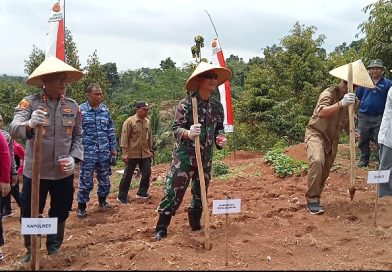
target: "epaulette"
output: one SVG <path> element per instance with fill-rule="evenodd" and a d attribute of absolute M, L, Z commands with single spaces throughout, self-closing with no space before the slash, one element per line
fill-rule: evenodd
<path fill-rule="evenodd" d="M 75 102 L 77 101 L 69 97 L 65 96 L 65 100 L 68 101 L 73 102 L 77 104 L 79 103 Z"/>

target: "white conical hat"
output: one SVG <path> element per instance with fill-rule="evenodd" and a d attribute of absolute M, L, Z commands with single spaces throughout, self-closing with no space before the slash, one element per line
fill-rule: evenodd
<path fill-rule="evenodd" d="M 205 62 L 200 62 L 199 64 L 194 71 L 187 81 L 185 85 L 186 90 L 190 92 L 196 91 L 198 87 L 197 80 L 197 76 L 204 73 L 208 71 L 214 71 L 217 75 L 218 86 L 222 84 L 230 78 L 232 73 L 229 69 L 217 65 L 213 65 Z"/>
<path fill-rule="evenodd" d="M 44 84 L 42 80 L 42 76 L 54 73 L 65 72 L 67 76 L 67 82 L 75 82 L 83 77 L 83 72 L 82 72 L 67 64 L 61 60 L 53 56 L 49 56 L 34 70 L 26 81 L 27 84 L 42 87 Z"/>
<path fill-rule="evenodd" d="M 361 60 L 358 60 L 351 63 L 352 65 L 353 84 L 369 88 L 375 88 L 374 84 L 366 68 Z M 343 80 L 348 81 L 348 69 L 349 65 L 345 63 L 345 65 L 338 67 L 334 69 L 329 72 L 331 75 Z"/>

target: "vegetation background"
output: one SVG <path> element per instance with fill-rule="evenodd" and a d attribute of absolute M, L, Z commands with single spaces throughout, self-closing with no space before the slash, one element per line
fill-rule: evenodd
<path fill-rule="evenodd" d="M 290 145 L 303 141 L 304 131 L 319 95 L 323 89 L 339 82 L 327 73 L 332 69 L 360 58 L 366 65 L 370 59 L 379 58 L 385 62 L 387 78 L 392 64 L 392 0 L 379 0 L 363 8 L 363 12 L 368 15 L 368 19 L 358 26 L 358 34 L 364 34 L 364 38 L 338 45 L 333 52 L 327 52 L 323 47 L 325 35 L 315 36 L 317 26 L 308 26 L 296 22 L 286 36 L 282 37 L 279 44 L 274 44 L 263 49 L 263 56 L 255 56 L 246 63 L 240 56 L 230 55 L 226 60 L 227 66 L 233 73 L 231 80 L 232 99 L 235 119 L 235 133 L 229 135 L 228 151 L 236 150 L 255 150 L 266 151 L 280 142 Z M 89 83 L 97 83 L 101 85 L 105 95 L 105 102 L 111 110 L 118 137 L 120 133 L 122 124 L 126 118 L 133 114 L 133 106 L 136 100 L 146 100 L 153 106 L 150 115 L 153 128 L 155 151 L 154 163 L 158 164 L 170 161 L 173 138 L 171 134 L 172 117 L 177 103 L 185 96 L 184 84 L 193 69 L 195 63 L 191 60 L 179 67 L 169 57 L 161 61 L 160 68 L 143 68 L 118 72 L 116 64 L 112 62 L 101 64 L 96 49 L 88 58 L 86 67 L 81 67 L 78 55 L 77 44 L 73 39 L 71 31 L 66 29 L 66 59 L 69 64 L 85 71 L 86 77 L 81 81 L 71 84 L 67 90 L 67 94 L 79 103 L 85 102 L 85 89 Z M 0 110 L 7 125 L 12 119 L 14 109 L 24 96 L 37 92 L 37 89 L 24 84 L 26 78 L 3 75 L 0 78 Z M 29 59 L 25 61 L 25 73 L 29 74 L 44 60 L 44 51 L 33 44 Z"/>

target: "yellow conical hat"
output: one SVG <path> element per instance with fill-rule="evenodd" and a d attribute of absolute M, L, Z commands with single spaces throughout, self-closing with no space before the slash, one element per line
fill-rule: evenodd
<path fill-rule="evenodd" d="M 61 60 L 53 56 L 48 57 L 34 70 L 26 81 L 27 84 L 40 87 L 44 85 L 42 80 L 42 76 L 54 73 L 65 72 L 67 76 L 67 82 L 75 82 L 83 77 L 83 72 L 82 72 L 67 64 Z"/>
<path fill-rule="evenodd" d="M 229 69 L 217 65 L 213 65 L 205 62 L 200 62 L 199 64 L 194 71 L 187 81 L 185 85 L 186 90 L 190 92 L 196 91 L 198 87 L 197 81 L 197 77 L 202 74 L 208 71 L 214 71 L 218 77 L 217 76 L 218 86 L 222 84 L 230 78 L 232 73 Z"/>
<path fill-rule="evenodd" d="M 366 68 L 361 60 L 358 60 L 351 63 L 352 64 L 353 84 L 369 88 L 373 88 L 375 87 L 373 82 Z M 329 74 L 343 80 L 348 81 L 348 70 L 349 64 L 345 64 L 330 71 Z"/>

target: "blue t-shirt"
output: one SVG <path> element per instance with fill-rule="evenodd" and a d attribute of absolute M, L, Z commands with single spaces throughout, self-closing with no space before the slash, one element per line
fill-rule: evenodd
<path fill-rule="evenodd" d="M 392 85 L 392 81 L 384 77 L 382 77 L 377 83 L 375 88 L 368 88 L 359 86 L 356 91 L 356 95 L 361 102 L 359 112 L 367 115 L 374 116 L 382 115 L 383 114 L 387 97 L 388 91 Z"/>

